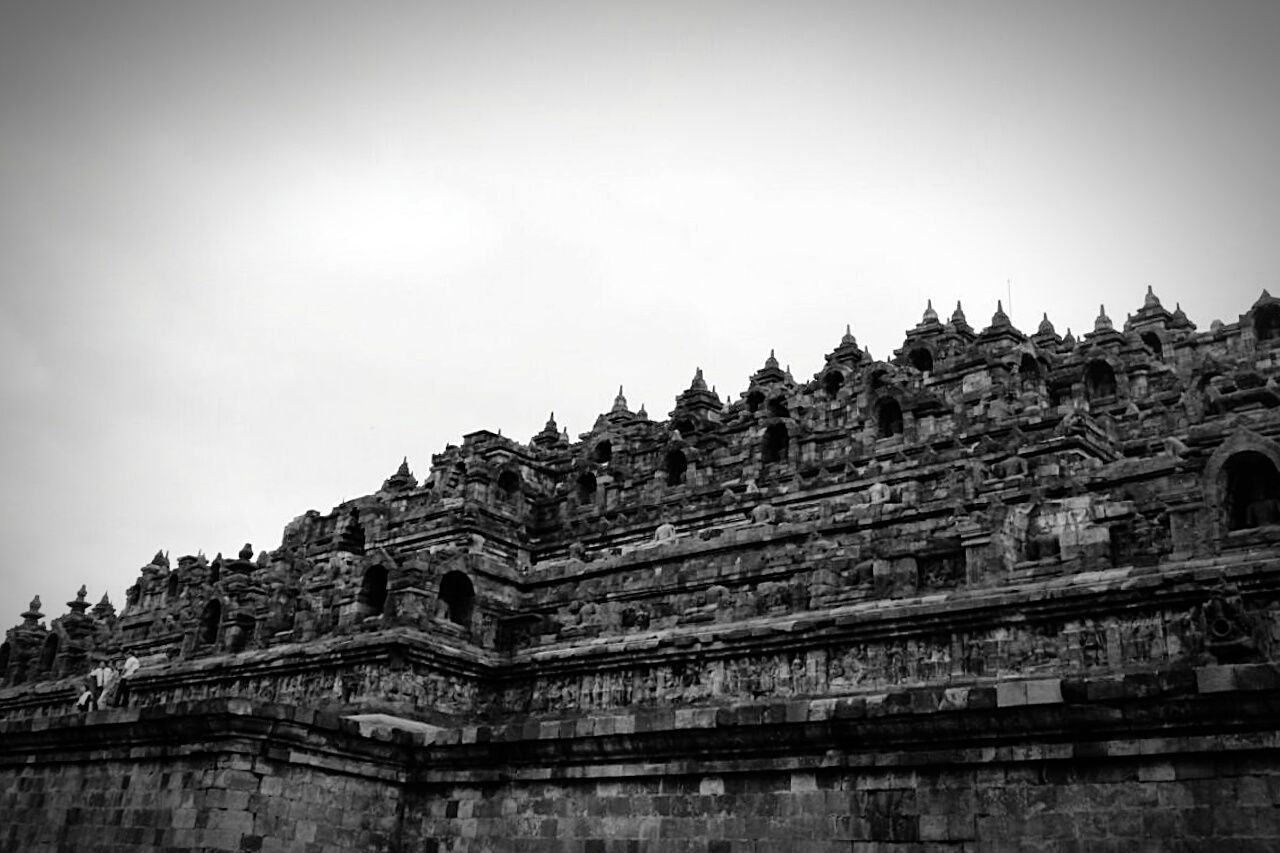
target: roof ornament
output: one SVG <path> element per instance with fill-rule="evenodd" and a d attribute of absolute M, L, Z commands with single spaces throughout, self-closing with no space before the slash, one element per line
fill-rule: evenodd
<path fill-rule="evenodd" d="M 705 391 L 708 389 L 704 379 L 702 370 L 699 366 L 696 371 L 689 390 L 701 391 Z"/>
<path fill-rule="evenodd" d="M 1144 300 L 1144 308 L 1159 308 L 1161 305 L 1159 298 L 1154 294 L 1152 286 L 1148 285 L 1147 291 Z"/>
<path fill-rule="evenodd" d="M 1094 327 L 1094 332 L 1100 332 L 1113 331 L 1114 329 L 1111 319 L 1106 314 L 1105 309 L 1105 305 L 1100 305 L 1100 311 L 1098 316 L 1095 320 Z"/>
<path fill-rule="evenodd" d="M 1049 335 L 1055 334 L 1055 330 L 1053 325 L 1049 319 L 1046 312 L 1044 311 L 1042 319 L 1038 328 L 1038 334 Z"/>
<path fill-rule="evenodd" d="M 996 312 L 993 314 L 991 324 L 993 326 L 1005 326 L 1010 325 L 1010 319 L 1003 310 L 1002 301 L 998 299 Z"/>
<path fill-rule="evenodd" d="M 922 318 L 922 323 L 926 324 L 933 323 L 937 323 L 939 320 L 936 310 L 933 308 L 931 299 L 927 299 L 927 305 Z"/>
<path fill-rule="evenodd" d="M 623 386 L 620 384 L 617 395 L 615 398 L 611 411 L 614 413 L 624 413 L 628 411 L 627 401 L 623 392 Z"/>

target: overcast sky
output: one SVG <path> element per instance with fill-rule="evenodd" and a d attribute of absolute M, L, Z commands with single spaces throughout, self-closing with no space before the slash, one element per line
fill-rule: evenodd
<path fill-rule="evenodd" d="M 107 590 L 116 604 L 151 555 L 275 548 L 291 517 L 375 490 L 405 454 L 419 476 L 445 444 L 481 427 L 527 441 L 552 411 L 576 438 L 625 384 L 628 400 L 662 419 L 699 365 L 721 394 L 737 398 L 772 347 L 801 381 L 818 370 L 848 324 L 877 357 L 888 357 L 931 298 L 945 318 L 959 298 L 978 329 L 1011 289 L 1013 322 L 1032 331 L 1045 310 L 1061 332 L 1089 330 L 1101 302 L 1118 325 L 1151 285 L 1169 307 L 1178 301 L 1198 325 L 1235 320 L 1280 273 L 1280 4 L 1236 2 L 631 3 L 15 2 L 0 0 L 0 491 L 3 543 L 0 626 L 10 626 L 37 592 L 53 618 L 84 582 L 94 602 Z"/>

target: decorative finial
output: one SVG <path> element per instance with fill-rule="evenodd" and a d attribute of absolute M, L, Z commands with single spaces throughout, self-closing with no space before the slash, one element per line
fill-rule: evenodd
<path fill-rule="evenodd" d="M 620 384 L 617 395 L 613 403 L 612 412 L 619 413 L 626 412 L 628 411 L 626 399 L 623 392 L 623 386 Z"/>
<path fill-rule="evenodd" d="M 962 308 L 961 301 L 957 300 L 956 308 L 951 318 L 951 323 L 962 323 L 967 322 Z"/>
<path fill-rule="evenodd" d="M 846 329 L 841 341 L 841 345 L 856 345 L 856 340 L 851 331 L 851 325 L 846 323 Z"/>
<path fill-rule="evenodd" d="M 1071 330 L 1069 326 L 1062 342 L 1066 346 L 1074 347 L 1076 342 Z"/>
<path fill-rule="evenodd" d="M 778 362 L 775 356 L 775 350 L 771 348 L 769 356 L 766 360 L 764 367 L 767 369 L 777 369 L 779 366 Z"/>
<path fill-rule="evenodd" d="M 77 592 L 76 596 L 76 600 L 82 602 L 86 599 L 87 593 L 87 586 L 82 584 L 82 585 Z"/>
<path fill-rule="evenodd" d="M 992 318 L 992 326 L 998 326 L 1009 325 L 1010 321 L 1003 309 L 1002 300 L 997 300 L 997 308 Z"/>
<path fill-rule="evenodd" d="M 407 463 L 407 455 L 403 457 L 402 462 L 396 472 L 397 476 L 403 477 L 410 476 L 411 472 Z"/>
<path fill-rule="evenodd" d="M 1046 312 L 1044 312 L 1038 330 L 1038 334 L 1049 335 L 1055 334 L 1055 330 L 1053 325 L 1049 319 Z"/>
<path fill-rule="evenodd" d="M 1147 292 L 1144 301 L 1144 308 L 1155 308 L 1160 307 L 1160 302 L 1158 298 L 1154 293 L 1151 285 L 1148 285 Z"/>
<path fill-rule="evenodd" d="M 704 379 L 702 370 L 699 366 L 696 371 L 689 390 L 702 391 L 707 391 L 707 386 Z"/>
<path fill-rule="evenodd" d="M 938 316 L 932 305 L 931 298 L 927 300 L 927 305 L 923 315 L 922 322 L 925 323 L 933 323 L 938 322 Z"/>
<path fill-rule="evenodd" d="M 252 560 L 254 556 L 254 550 L 251 543 L 246 543 L 239 552 L 238 555 L 241 560 L 248 561 Z"/>
<path fill-rule="evenodd" d="M 1111 320 L 1106 314 L 1105 309 L 1105 305 L 1100 305 L 1100 311 L 1098 316 L 1095 321 L 1094 328 L 1095 332 L 1099 332 L 1110 331 L 1114 328 Z"/>
<path fill-rule="evenodd" d="M 163 550 L 158 550 L 155 555 L 150 561 L 149 565 L 165 568 L 169 568 L 169 561 Z"/>

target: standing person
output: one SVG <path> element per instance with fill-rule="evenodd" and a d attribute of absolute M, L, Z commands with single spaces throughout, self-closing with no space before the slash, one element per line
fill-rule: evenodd
<path fill-rule="evenodd" d="M 140 666 L 140 660 L 131 652 L 123 663 L 114 704 L 118 707 L 126 707 L 130 696 L 130 679 Z"/>
<path fill-rule="evenodd" d="M 98 709 L 96 687 L 94 679 L 90 676 L 85 679 L 83 683 L 83 689 L 78 698 L 76 704 L 77 709 L 82 713 L 86 713 L 90 711 L 94 711 Z"/>
<path fill-rule="evenodd" d="M 99 660 L 97 665 L 89 674 L 93 689 L 94 709 L 100 707 L 103 702 L 103 694 L 110 679 L 111 671 L 105 660 Z"/>
<path fill-rule="evenodd" d="M 102 688 L 98 700 L 99 707 L 107 708 L 114 703 L 118 682 L 118 674 L 115 668 L 109 663 L 104 661 L 101 667 L 102 671 Z"/>

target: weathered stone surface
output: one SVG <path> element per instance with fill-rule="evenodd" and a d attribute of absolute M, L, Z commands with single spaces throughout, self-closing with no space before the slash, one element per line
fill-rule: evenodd
<path fill-rule="evenodd" d="M 375 493 L 291 521 L 275 551 L 151 558 L 118 614 L 106 598 L 90 610 L 84 590 L 47 624 L 38 598 L 0 645 L 0 804 L 4 849 L 412 850 L 916 850 L 1278 848 L 1280 715 L 1280 301 L 1264 294 L 1237 322 L 1203 333 L 1151 294 L 1121 328 L 1103 312 L 1083 339 L 1060 338 L 1047 320 L 1028 338 L 998 308 L 989 328 L 975 332 L 958 309 L 945 324 L 931 308 L 891 361 L 872 360 L 847 333 L 812 380 L 800 383 L 771 355 L 736 401 L 723 402 L 698 371 L 665 422 L 631 411 L 624 395 L 574 442 L 551 420 L 527 445 L 481 430 L 438 453 L 420 482 L 405 460 Z M 137 656 L 126 707 L 79 713 L 73 704 L 97 662 Z"/>

